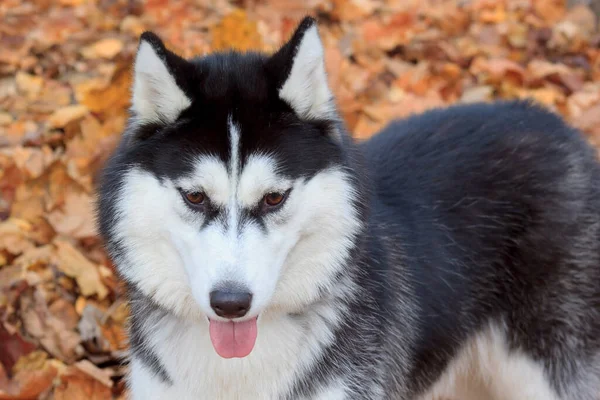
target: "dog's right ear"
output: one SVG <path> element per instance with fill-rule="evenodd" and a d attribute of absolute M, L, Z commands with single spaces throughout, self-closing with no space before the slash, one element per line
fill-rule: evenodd
<path fill-rule="evenodd" d="M 267 67 L 276 78 L 275 82 L 280 98 L 289 104 L 292 109 L 302 118 L 311 119 L 336 119 L 332 93 L 329 87 L 325 66 L 324 48 L 318 30 L 316 20 L 311 17 L 305 17 L 298 26 L 289 41 L 269 59 Z"/>
<path fill-rule="evenodd" d="M 141 36 L 134 64 L 134 79 L 132 92 L 131 107 L 137 121 L 141 123 L 170 123 L 175 121 L 183 110 L 189 107 L 192 101 L 182 88 L 182 80 L 177 78 L 190 64 L 184 59 L 166 49 L 165 45 L 157 35 L 151 32 L 144 32 Z"/>

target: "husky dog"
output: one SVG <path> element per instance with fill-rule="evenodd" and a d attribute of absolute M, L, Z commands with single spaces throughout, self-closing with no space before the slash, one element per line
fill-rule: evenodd
<path fill-rule="evenodd" d="M 366 142 L 353 143 L 340 120 L 325 72 L 324 52 L 315 21 L 309 16 L 301 22 L 289 41 L 273 54 L 225 52 L 187 60 L 172 53 L 153 32 L 142 34 L 135 61 L 131 119 L 119 146 L 103 169 L 99 189 L 99 225 L 109 252 L 128 288 L 131 307 L 129 384 L 133 399 L 322 399 L 476 399 L 589 400 L 600 398 L 600 168 L 595 152 L 580 134 L 551 112 L 526 102 L 463 105 L 429 111 L 392 124 Z"/>

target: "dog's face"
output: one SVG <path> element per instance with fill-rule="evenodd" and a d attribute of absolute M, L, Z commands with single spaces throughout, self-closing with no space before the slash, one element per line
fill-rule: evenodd
<path fill-rule="evenodd" d="M 318 299 L 340 272 L 360 226 L 353 180 L 348 173 L 334 106 L 326 79 L 321 41 L 313 20 L 307 19 L 302 22 L 289 42 L 273 55 L 225 53 L 187 61 L 166 50 L 159 38 L 148 33 L 142 36 L 136 59 L 132 104 L 133 117 L 119 149 L 106 166 L 100 192 L 100 228 L 123 277 L 164 307 L 186 318 L 208 318 L 218 340 L 228 341 L 221 325 L 234 321 L 241 331 L 244 321 L 254 321 L 264 311 L 299 312 Z M 215 343 L 215 349 L 224 356 L 243 356 L 244 350 L 224 350 Z M 244 328 L 256 330 L 255 324 Z"/>

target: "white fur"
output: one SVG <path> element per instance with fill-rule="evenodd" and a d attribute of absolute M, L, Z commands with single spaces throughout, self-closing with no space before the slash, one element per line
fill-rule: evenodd
<path fill-rule="evenodd" d="M 230 179 L 228 179 L 230 185 L 229 192 L 230 194 L 227 207 L 228 213 L 228 220 L 229 230 L 231 237 L 230 241 L 235 242 L 238 230 L 239 218 L 241 208 L 237 199 L 238 189 L 240 162 L 240 132 L 238 127 L 233 123 L 231 114 L 228 119 L 228 130 L 230 146 L 230 153 L 231 155 L 229 163 Z"/>
<path fill-rule="evenodd" d="M 314 400 L 344 400 L 348 398 L 348 390 L 347 386 L 342 380 L 337 380 L 316 393 L 312 398 Z"/>
<path fill-rule="evenodd" d="M 272 158 L 264 155 L 251 155 L 244 170 L 242 177 L 240 178 L 239 197 L 240 206 L 248 208 L 254 206 L 260 201 L 265 194 L 271 191 L 277 192 L 281 192 L 286 190 L 292 186 L 292 182 L 289 180 L 277 175 L 277 167 Z"/>
<path fill-rule="evenodd" d="M 267 311 L 259 316 L 258 335 L 255 349 L 248 357 L 240 359 L 222 359 L 214 351 L 210 342 L 206 321 L 182 321 L 171 315 L 156 322 L 148 330 L 148 338 L 165 367 L 171 374 L 173 385 L 165 384 L 143 365 L 136 361 L 132 362 L 132 371 L 129 378 L 134 400 L 173 399 L 183 400 L 212 399 L 242 400 L 249 399 L 276 399 L 286 394 L 294 381 L 320 354 L 323 348 L 334 339 L 328 323 L 336 323 L 320 317 L 317 308 L 300 321 L 280 313 Z M 343 382 L 336 382 L 336 386 L 328 386 L 313 399 L 342 399 Z M 323 397 L 326 393 L 335 394 L 335 397 Z"/>
<path fill-rule="evenodd" d="M 227 280 L 237 282 L 249 288 L 253 294 L 253 304 L 249 317 L 256 316 L 270 303 L 289 312 L 298 310 L 316 300 L 320 284 L 327 284 L 348 255 L 354 233 L 360 226 L 349 200 L 353 194 L 343 172 L 336 169 L 327 170 L 306 181 L 297 181 L 281 212 L 269 218 L 267 233 L 252 224 L 243 227 L 238 235 L 238 228 L 229 224 L 227 229 L 218 222 L 200 230 L 201 216 L 188 208 L 175 187 L 204 188 L 209 196 L 222 200 L 231 196 L 230 178 L 220 181 L 214 177 L 224 177 L 227 173 L 226 166 L 213 158 L 203 157 L 198 162 L 198 174 L 176 183 L 165 181 L 161 184 L 153 175 L 137 170 L 129 171 L 119 203 L 122 217 L 115 228 L 116 235 L 127 247 L 127 258 L 119 261 L 126 278 L 136 283 L 147 294 L 152 294 L 156 301 L 182 315 L 187 315 L 197 307 L 190 307 L 190 296 L 194 297 L 204 313 L 212 318 L 217 318 L 209 307 L 208 295 L 219 283 Z M 256 195 L 254 182 L 261 181 L 261 176 L 254 174 L 275 163 L 263 155 L 250 158 L 240 177 L 237 205 L 241 207 L 249 199 L 261 199 Z M 276 173 L 265 174 L 265 182 L 275 182 L 277 190 L 286 179 L 276 179 Z"/>
<path fill-rule="evenodd" d="M 230 181 L 230 177 L 225 164 L 215 156 L 204 156 L 196 161 L 194 172 L 188 177 L 184 177 L 178 180 L 177 184 L 183 189 L 190 192 L 197 191 L 202 191 L 209 197 L 211 202 L 221 207 L 226 207 L 233 192 Z"/>
<path fill-rule="evenodd" d="M 511 400 L 515 399 L 530 400 L 558 400 L 557 394 L 552 390 L 541 366 L 533 361 L 530 357 L 519 351 L 509 349 L 507 343 L 503 327 L 498 324 L 493 324 L 467 342 L 460 352 L 451 362 L 442 375 L 429 391 L 418 398 L 418 400 L 430 400 L 449 399 L 472 400 L 488 399 L 493 400 Z"/>
<path fill-rule="evenodd" d="M 132 95 L 132 108 L 139 122 L 173 122 L 183 110 L 190 106 L 191 101 L 176 83 L 175 79 L 169 72 L 164 62 L 157 54 L 150 43 L 142 40 L 137 53 L 134 68 L 134 81 Z"/>
<path fill-rule="evenodd" d="M 279 92 L 280 98 L 288 102 L 299 116 L 307 118 L 317 118 L 332 117 L 334 113 L 331 90 L 328 85 L 324 59 L 324 49 L 315 24 L 306 30 L 294 58 L 290 74 Z"/>

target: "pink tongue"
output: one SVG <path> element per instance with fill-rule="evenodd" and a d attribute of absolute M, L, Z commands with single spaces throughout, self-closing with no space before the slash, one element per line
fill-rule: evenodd
<path fill-rule="evenodd" d="M 255 344 L 257 333 L 257 318 L 242 322 L 235 322 L 231 321 L 225 322 L 210 320 L 209 327 L 210 337 L 215 350 L 222 358 L 245 357 L 250 354 Z"/>

